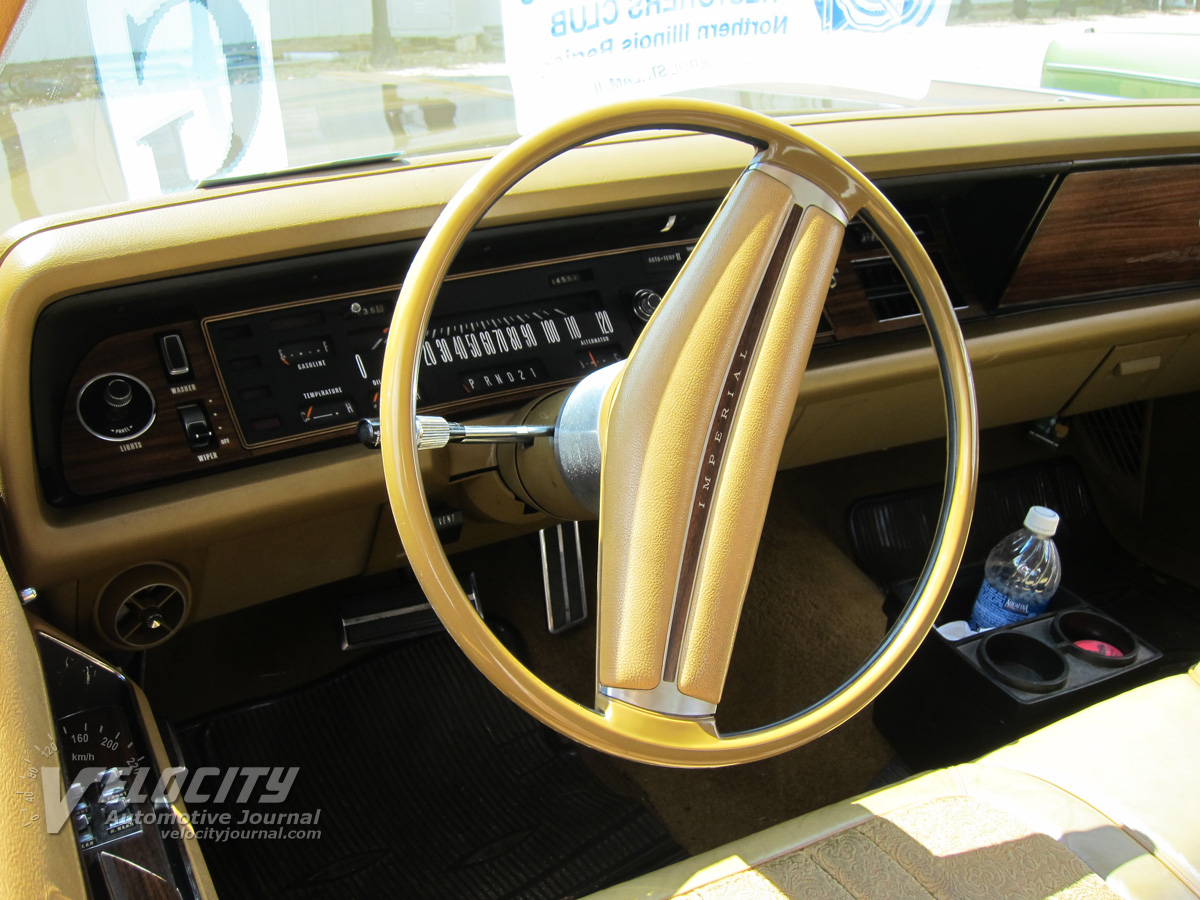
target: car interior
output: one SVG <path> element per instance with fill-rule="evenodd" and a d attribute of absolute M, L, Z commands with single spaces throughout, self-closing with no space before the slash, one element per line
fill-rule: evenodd
<path fill-rule="evenodd" d="M 0 253 L 0 616 L 0 749 L 11 789 L 0 813 L 0 895 L 86 898 L 433 897 L 1194 897 L 1200 894 L 1196 743 L 1200 735 L 1200 468 L 1200 154 L 1195 101 L 1015 98 L 999 106 L 834 111 L 778 120 L 705 101 L 650 99 L 579 115 L 502 150 L 468 149 L 227 183 L 32 218 L 8 229 Z M 1058 512 L 1062 583 L 1045 614 L 990 634 L 948 637 L 934 627 L 969 617 L 988 553 L 1037 504 Z M 103 773 L 121 769 L 151 785 L 172 772 L 208 784 L 139 800 Z M 286 833 L 220 836 L 228 823 Z"/>

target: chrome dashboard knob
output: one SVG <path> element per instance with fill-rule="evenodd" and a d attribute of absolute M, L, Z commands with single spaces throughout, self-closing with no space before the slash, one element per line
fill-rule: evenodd
<path fill-rule="evenodd" d="M 649 320 L 662 301 L 661 295 L 656 291 L 649 289 L 640 289 L 633 295 L 633 312 L 638 319 L 645 322 Z"/>
<path fill-rule="evenodd" d="M 113 377 L 107 383 L 103 392 L 103 399 L 106 405 L 115 410 L 128 406 L 133 396 L 133 388 L 129 381 L 120 377 Z"/>

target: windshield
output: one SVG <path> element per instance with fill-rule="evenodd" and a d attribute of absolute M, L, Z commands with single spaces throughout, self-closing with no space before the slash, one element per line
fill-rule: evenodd
<path fill-rule="evenodd" d="M 291 169 L 382 157 L 402 161 L 454 149 L 495 146 L 586 105 L 631 97 L 672 93 L 704 96 L 783 116 L 927 105 L 1001 105 L 1082 101 L 1099 95 L 1148 100 L 1200 97 L 1200 19 L 1193 0 L 1160 0 L 1155 9 L 1119 10 L 1121 0 L 1094 6 L 1075 0 L 353 0 L 334 4 L 311 0 L 38 0 L 29 6 L 6 50 L 0 88 L 0 136 L 5 162 L 0 200 L 0 228 L 40 215 L 165 194 Z"/>

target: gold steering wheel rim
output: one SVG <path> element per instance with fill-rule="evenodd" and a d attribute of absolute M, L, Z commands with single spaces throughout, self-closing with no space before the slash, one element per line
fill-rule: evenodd
<path fill-rule="evenodd" d="M 934 622 L 953 581 L 966 541 L 973 506 L 977 469 L 977 423 L 971 371 L 952 305 L 928 256 L 900 215 L 867 179 L 840 157 L 783 123 L 752 112 L 705 101 L 660 99 L 626 102 L 581 113 L 509 145 L 472 177 L 445 207 L 413 260 L 395 309 L 384 359 L 380 404 L 381 442 L 388 495 L 407 559 L 444 626 L 478 669 L 520 707 L 557 731 L 588 746 L 632 760 L 668 766 L 710 767 L 755 761 L 797 747 L 831 730 L 865 707 L 907 663 Z M 857 213 L 869 222 L 893 254 L 921 308 L 939 364 L 947 417 L 947 472 L 941 514 L 932 549 L 912 599 L 884 641 L 855 674 L 822 701 L 781 722 L 737 734 L 719 735 L 711 718 L 668 715 L 598 694 L 596 709 L 586 708 L 556 692 L 520 663 L 492 633 L 470 604 L 452 569 L 428 513 L 414 428 L 419 351 L 436 297 L 457 250 L 488 209 L 527 173 L 568 149 L 617 132 L 676 128 L 724 135 L 759 147 L 761 156 L 816 186 L 839 206 L 846 222 Z"/>

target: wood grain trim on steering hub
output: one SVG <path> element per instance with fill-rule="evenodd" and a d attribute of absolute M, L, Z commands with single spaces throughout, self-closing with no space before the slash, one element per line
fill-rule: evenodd
<path fill-rule="evenodd" d="M 775 474 L 813 342 L 822 306 L 844 231 L 843 225 L 824 211 L 810 206 L 804 213 L 767 312 L 759 340 L 750 358 L 712 501 L 715 508 L 703 538 L 675 683 L 681 693 L 716 704 L 720 700 Z"/>
<path fill-rule="evenodd" d="M 684 550 L 685 526 L 691 517 L 694 491 L 701 474 L 715 399 L 720 395 L 752 302 L 763 279 L 794 202 L 790 189 L 762 173 L 747 172 L 731 191 L 632 352 L 619 381 L 608 419 L 601 485 L 601 541 L 598 675 L 601 686 L 626 690 L 652 690 L 662 681 L 663 663 Z"/>
<path fill-rule="evenodd" d="M 793 247 L 802 212 L 800 206 L 793 206 L 782 229 L 768 267 L 746 319 L 734 354 L 729 363 L 722 392 L 714 409 L 694 493 L 692 508 L 684 543 L 684 550 L 672 613 L 662 677 L 664 681 L 675 682 L 678 674 L 680 652 L 696 580 L 701 548 L 710 517 L 714 485 L 720 473 L 728 443 L 728 435 L 741 401 L 751 355 L 759 342 L 768 310 Z"/>

